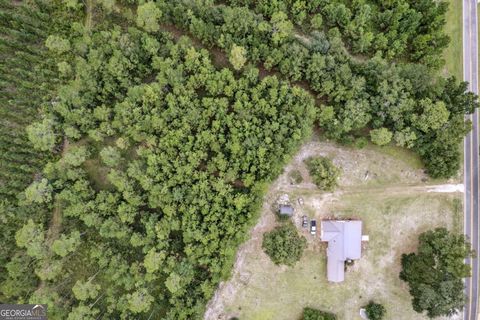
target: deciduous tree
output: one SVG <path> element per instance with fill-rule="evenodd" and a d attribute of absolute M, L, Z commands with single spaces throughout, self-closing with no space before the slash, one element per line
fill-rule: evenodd
<path fill-rule="evenodd" d="M 367 316 L 369 320 L 381 320 L 385 317 L 386 311 L 385 307 L 382 305 L 371 301 L 365 306 L 364 306 Z"/>
<path fill-rule="evenodd" d="M 56 143 L 57 136 L 54 130 L 54 121 L 48 118 L 44 118 L 41 122 L 37 122 L 27 127 L 27 131 L 28 137 L 31 142 L 35 148 L 39 150 L 48 151 L 52 150 Z"/>
<path fill-rule="evenodd" d="M 472 256 L 471 248 L 464 235 L 453 234 L 443 227 L 420 234 L 417 253 L 403 254 L 401 259 L 402 267 L 400 278 L 409 284 L 412 301 L 413 309 L 420 313 L 426 311 L 430 318 L 441 316 L 451 316 L 464 308 L 465 298 L 463 278 L 470 276 L 470 266 L 465 263 L 465 259 Z"/>
<path fill-rule="evenodd" d="M 272 231 L 264 234 L 262 247 L 266 253 L 272 260 L 276 264 L 284 264 L 292 267 L 301 257 L 306 246 L 306 240 L 303 236 L 299 235 L 295 226 L 291 222 L 278 227 Z"/>
<path fill-rule="evenodd" d="M 32 182 L 32 184 L 26 188 L 25 193 L 25 197 L 28 203 L 48 203 L 52 201 L 52 196 L 53 188 L 50 184 L 47 179 L 43 178 L 40 180 Z"/>
<path fill-rule="evenodd" d="M 386 128 L 381 128 L 377 129 L 374 129 L 370 131 L 370 135 L 371 141 L 375 144 L 380 146 L 387 145 L 391 140 L 393 136 L 392 132 Z"/>
<path fill-rule="evenodd" d="M 137 8 L 137 17 L 136 22 L 138 26 L 144 29 L 149 32 L 154 32 L 158 31 L 160 27 L 159 24 L 159 19 L 161 18 L 162 14 L 161 10 L 157 6 L 154 2 L 150 1 L 140 5 Z"/>
<path fill-rule="evenodd" d="M 333 191 L 337 185 L 337 180 L 340 174 L 340 169 L 337 168 L 330 159 L 323 157 L 311 157 L 304 161 L 308 169 L 314 183 L 321 189 L 327 191 Z"/>
<path fill-rule="evenodd" d="M 230 50 L 229 60 L 235 70 L 240 70 L 244 65 L 247 60 L 246 55 L 246 51 L 244 47 L 238 46 L 234 44 L 232 47 L 231 52 Z"/>

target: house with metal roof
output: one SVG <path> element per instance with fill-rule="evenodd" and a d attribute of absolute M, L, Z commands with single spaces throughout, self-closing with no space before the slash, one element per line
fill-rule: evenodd
<path fill-rule="evenodd" d="M 331 282 L 340 282 L 344 281 L 345 266 L 345 262 L 349 260 L 355 260 L 360 259 L 361 255 L 362 233 L 362 221 L 354 220 L 350 221 L 340 220 L 325 220 L 321 222 L 321 240 L 327 242 L 328 242 L 327 255 L 327 279 Z"/>

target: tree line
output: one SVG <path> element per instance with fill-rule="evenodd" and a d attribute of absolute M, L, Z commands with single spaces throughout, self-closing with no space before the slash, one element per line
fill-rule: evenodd
<path fill-rule="evenodd" d="M 353 143 L 357 139 L 363 137 L 365 129 L 373 129 L 372 142 L 380 144 L 391 143 L 414 150 L 422 157 L 429 174 L 433 177 L 450 177 L 458 171 L 460 159 L 459 145 L 471 124 L 463 120 L 464 115 L 471 113 L 478 105 L 476 95 L 467 91 L 467 84 L 452 77 L 445 79 L 435 74 L 442 62 L 428 63 L 403 52 L 391 57 L 378 50 L 365 57 L 356 57 L 345 41 L 345 30 L 334 24 L 323 24 L 306 35 L 297 33 L 288 15 L 281 10 L 266 15 L 258 1 L 254 7 L 259 13 L 246 6 L 228 6 L 205 1 L 199 3 L 167 2 L 160 5 L 164 21 L 177 25 L 199 38 L 205 45 L 219 47 L 229 53 L 238 46 L 242 47 L 246 63 L 260 64 L 267 69 L 276 70 L 292 82 L 306 81 L 313 92 L 323 102 L 318 111 L 318 123 L 327 136 L 346 143 Z M 446 38 L 441 28 L 435 26 L 443 26 L 446 5 L 442 2 L 424 1 L 406 5 L 404 1 L 395 1 L 391 4 L 396 10 L 374 11 L 379 15 L 404 8 L 407 13 L 402 13 L 400 20 L 419 16 L 418 12 L 424 12 L 423 22 L 416 23 L 410 34 L 398 34 L 398 30 L 391 32 L 402 39 L 407 36 L 405 47 L 421 56 L 437 61 L 446 43 L 433 41 L 438 45 L 428 45 L 429 53 L 421 53 L 410 41 L 408 37 Z M 253 4 L 233 1 L 234 4 Z M 395 63 L 390 63 L 395 56 Z M 424 8 L 429 3 L 429 9 Z"/>
<path fill-rule="evenodd" d="M 228 6 L 208 1 L 184 2 L 148 2 L 137 5 L 135 1 L 101 1 L 92 11 L 98 21 L 92 31 L 83 26 L 85 4 L 72 0 L 62 2 L 41 0 L 15 6 L 3 0 L 0 4 L 2 38 L 0 42 L 1 70 L 0 202 L 1 240 L 5 246 L 0 255 L 0 300 L 11 302 L 48 303 L 51 319 L 139 318 L 144 319 L 199 319 L 219 282 L 229 276 L 237 248 L 258 214 L 265 188 L 311 132 L 315 121 L 328 136 L 347 143 L 363 137 L 367 127 L 373 143 L 386 144 L 392 140 L 398 145 L 414 149 L 422 156 L 432 177 L 454 175 L 459 162 L 458 144 L 469 127 L 462 117 L 477 107 L 476 96 L 466 92 L 466 84 L 434 76 L 436 65 L 413 57 L 413 37 L 425 35 L 438 36 L 424 21 L 406 38 L 407 48 L 389 56 L 373 44 L 362 52 L 366 57 L 355 56 L 355 36 L 346 32 L 351 28 L 324 11 L 327 1 L 312 1 L 304 19 L 314 27 L 309 29 L 294 15 L 302 13 L 302 1 L 295 1 L 298 11 L 282 10 L 282 1 L 237 1 Z M 235 70 L 214 68 L 208 50 L 195 48 L 187 37 L 174 42 L 171 34 L 162 30 L 168 24 L 180 26 L 208 46 L 222 48 Z M 405 1 L 392 1 L 388 6 L 372 3 L 372 14 L 402 11 Z M 441 24 L 443 5 L 432 4 L 434 8 L 416 8 Z M 386 33 L 393 39 L 402 35 L 378 27 L 376 18 L 364 28 L 373 34 Z M 434 61 L 442 43 L 423 55 Z M 277 71 L 282 77 L 260 75 L 264 68 Z M 307 82 L 311 93 L 291 83 Z M 346 7 L 356 16 L 358 1 Z M 408 19 L 411 14 L 401 13 L 398 20 Z M 295 30 L 299 26 L 307 34 L 302 36 Z M 315 107 L 313 94 L 323 105 Z M 53 215 L 61 221 L 52 222 Z"/>
<path fill-rule="evenodd" d="M 22 271 L 30 263 L 30 259 L 16 249 L 14 234 L 31 215 L 46 222 L 49 214 L 40 206 L 19 206 L 18 194 L 28 186 L 49 159 L 56 155 L 46 152 L 32 149 L 25 128 L 38 117 L 40 105 L 52 98 L 59 81 L 55 59 L 47 52 L 44 43 L 49 34 L 61 30 L 61 26 L 70 18 L 70 14 L 58 16 L 52 3 L 41 1 L 32 1 L 27 5 L 16 5 L 10 1 L 0 0 L 0 7 L 0 242 L 2 246 L 0 253 L 0 283 L 5 280 L 7 274 L 6 265 L 11 258 L 21 261 Z M 0 289 L 0 300 L 5 301 L 5 292 L 17 290 L 18 282 Z M 30 282 L 32 278 L 27 274 L 18 274 L 18 281 Z"/>
<path fill-rule="evenodd" d="M 212 65 L 207 50 L 196 50 L 186 37 L 175 44 L 167 33 L 147 33 L 135 28 L 124 30 L 113 25 L 111 29 L 76 35 L 89 40 L 82 46 L 74 46 L 75 39 L 59 36 L 49 37 L 46 42 L 52 54 L 69 66 L 70 74 L 58 90 L 55 102 L 47 105 L 44 118 L 28 127 L 27 131 L 34 146 L 41 150 L 55 150 L 65 135 L 70 143 L 61 159 L 48 162 L 37 179 L 26 188 L 24 205 L 38 205 L 53 210 L 59 206 L 63 219 L 61 234 L 53 240 L 46 222 L 32 216 L 15 234 L 16 245 L 24 249 L 37 278 L 6 293 L 8 299 L 26 299 L 48 303 L 53 318 L 94 319 L 100 316 L 111 318 L 142 318 L 185 319 L 200 318 L 219 281 L 228 277 L 237 246 L 242 242 L 258 211 L 266 184 L 280 173 L 283 165 L 311 132 L 315 113 L 313 100 L 308 93 L 274 77 L 259 78 L 257 69 L 249 68 L 239 75 L 227 69 L 218 70 Z M 87 165 L 88 161 L 98 161 L 107 173 L 100 179 L 105 179 L 108 187 L 100 188 L 92 183 L 92 174 Z M 9 278 L 2 285 L 18 283 L 18 258 L 6 263 Z"/>

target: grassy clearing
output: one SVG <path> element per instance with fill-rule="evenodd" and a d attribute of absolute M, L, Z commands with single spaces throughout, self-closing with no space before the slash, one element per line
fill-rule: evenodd
<path fill-rule="evenodd" d="M 447 13 L 445 30 L 451 40 L 449 45 L 444 54 L 444 58 L 446 62 L 444 71 L 445 75 L 454 75 L 459 79 L 463 79 L 463 52 L 462 29 L 462 0 L 448 0 L 449 4 L 449 9 Z"/>
<path fill-rule="evenodd" d="M 327 157 L 332 160 L 335 165 L 341 169 L 341 173 L 339 181 L 340 188 L 357 188 L 392 186 L 430 183 L 431 179 L 424 173 L 419 157 L 414 153 L 409 150 L 391 146 L 380 147 L 370 144 L 366 147 L 362 149 L 358 149 L 351 147 L 341 147 L 328 141 L 314 140 L 304 145 L 299 152 L 285 169 L 285 171 L 298 170 L 302 176 L 302 183 L 299 184 L 302 188 L 311 187 L 315 188 L 308 174 L 304 161 L 304 159 L 313 156 L 322 156 Z"/>
<path fill-rule="evenodd" d="M 74 144 L 78 146 L 83 145 L 88 146 L 91 153 L 91 157 L 83 163 L 82 167 L 86 172 L 93 186 L 97 191 L 102 190 L 112 190 L 113 186 L 108 179 L 108 175 L 111 169 L 111 168 L 104 164 L 101 158 L 100 153 L 104 147 L 111 146 L 116 146 L 116 137 L 109 137 L 99 142 L 89 139 L 84 139 Z M 138 157 L 136 147 L 130 146 L 123 150 L 119 148 L 119 149 L 125 161 L 121 161 L 119 165 L 116 169 L 123 171 L 127 170 L 127 164 L 134 160 Z"/>
<path fill-rule="evenodd" d="M 423 164 L 419 155 L 411 150 L 404 148 L 399 147 L 392 145 L 382 146 L 378 146 L 370 143 L 365 149 L 371 150 L 382 153 L 391 157 L 398 160 L 402 161 L 413 169 L 423 169 Z"/>
<path fill-rule="evenodd" d="M 108 180 L 107 176 L 110 170 L 111 169 L 103 165 L 100 159 L 96 158 L 94 159 L 90 159 L 84 162 L 83 167 L 87 173 L 90 181 L 92 182 L 93 186 L 96 190 L 111 190 L 113 187 Z"/>
<path fill-rule="evenodd" d="M 308 234 L 310 244 L 300 262 L 293 268 L 277 267 L 261 252 L 253 252 L 245 256 L 245 267 L 242 272 L 249 275 L 248 283 L 242 285 L 235 297 L 225 310 L 228 315 L 234 315 L 242 319 L 299 319 L 304 306 L 309 306 L 336 313 L 340 320 L 358 319 L 358 309 L 372 299 L 384 304 L 388 312 L 388 319 L 407 320 L 427 318 L 412 311 L 408 289 L 398 277 L 401 253 L 413 251 L 416 245 L 418 234 L 435 226 L 447 226 L 451 229 L 461 231 L 462 213 L 455 210 L 455 202 L 459 195 L 430 194 L 401 196 L 370 195 L 360 194 L 344 196 L 328 205 L 321 212 L 313 209 L 318 195 L 310 195 L 304 198 L 308 211 L 315 210 L 317 219 L 323 216 L 352 217 L 360 218 L 364 223 L 364 233 L 370 235 L 370 241 L 365 247 L 362 258 L 346 273 L 346 281 L 340 284 L 329 284 L 326 280 L 326 267 L 325 246 L 316 239 L 312 240 Z"/>

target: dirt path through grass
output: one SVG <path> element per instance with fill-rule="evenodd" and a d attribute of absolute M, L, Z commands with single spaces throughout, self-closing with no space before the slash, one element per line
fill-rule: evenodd
<path fill-rule="evenodd" d="M 393 186 L 383 187 L 385 186 L 368 186 L 362 187 L 359 191 L 358 187 L 346 187 L 334 193 L 339 195 L 348 194 L 370 193 L 373 194 L 401 195 L 405 195 L 421 193 L 464 193 L 464 184 L 432 184 L 430 185 L 415 185 Z M 314 190 L 318 190 L 315 184 L 309 183 L 308 185 L 298 186 L 294 185 L 286 186 L 283 190 L 293 192 L 308 192 Z"/>

